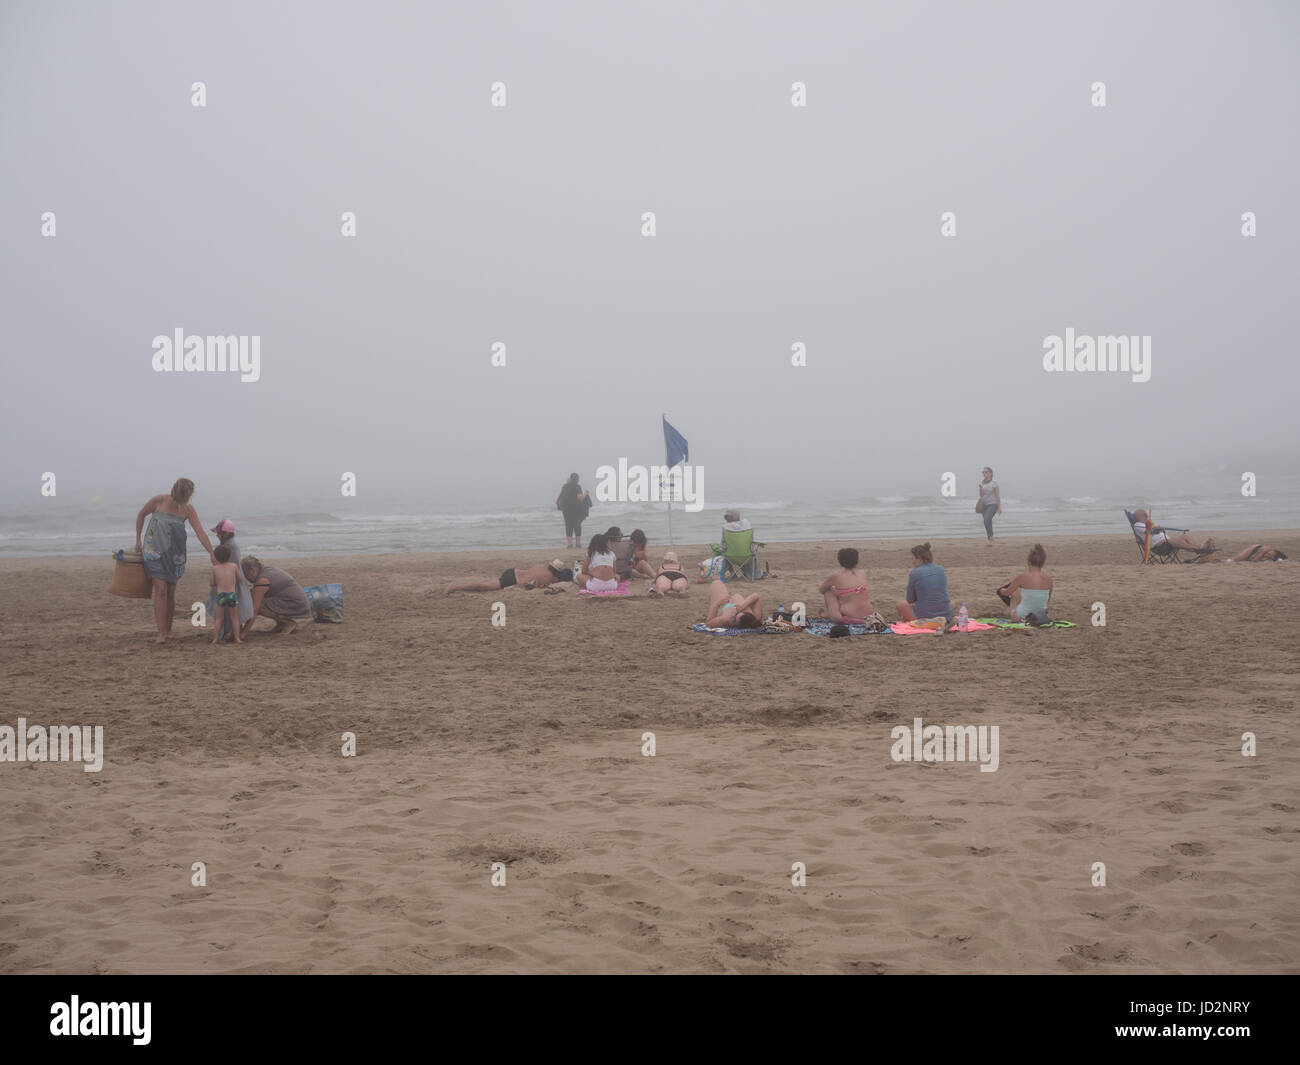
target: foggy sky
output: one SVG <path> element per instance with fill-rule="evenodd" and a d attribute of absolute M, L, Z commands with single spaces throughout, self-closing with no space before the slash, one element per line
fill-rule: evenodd
<path fill-rule="evenodd" d="M 41 473 L 57 472 L 60 498 L 148 498 L 183 474 L 211 493 L 266 499 L 337 495 L 342 471 L 358 474 L 358 497 L 550 501 L 567 473 L 618 461 L 662 463 L 661 411 L 688 437 L 711 503 L 832 492 L 850 498 L 935 491 L 945 470 L 971 495 L 980 466 L 993 464 L 1007 494 L 1081 494 L 1119 484 L 1234 492 L 1242 471 L 1294 471 L 1299 444 L 1295 335 L 1300 19 L 1292 3 L 830 3 L 72 4 L 5 0 L 0 9 L 0 298 L 4 310 L 0 502 L 38 501 Z M 180 328 L 191 334 L 261 335 L 261 379 L 152 372 L 152 338 Z M 1152 336 L 1152 378 L 1043 372 L 1043 339 L 1066 331 Z M 1240 236 L 1242 212 L 1256 212 L 1259 236 Z M 808 107 L 791 107 L 792 82 L 807 83 Z M 957 213 L 957 236 L 939 236 L 943 211 Z M 342 212 L 356 212 L 358 236 L 340 236 Z M 642 211 L 656 212 L 658 235 L 640 236 Z M 489 365 L 492 342 L 507 344 L 507 367 Z M 57 237 L 40 236 L 43 211 L 57 213 Z M 207 108 L 190 106 L 192 82 L 206 83 Z M 506 83 L 507 107 L 489 106 L 494 81 Z M 807 344 L 808 366 L 790 366 L 793 342 Z M 1090 105 L 1092 82 L 1106 83 L 1107 107 Z"/>

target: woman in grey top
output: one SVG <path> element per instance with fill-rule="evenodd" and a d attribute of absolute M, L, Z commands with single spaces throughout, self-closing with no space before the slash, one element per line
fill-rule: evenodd
<path fill-rule="evenodd" d="M 979 492 L 977 510 L 982 514 L 989 547 L 994 544 L 993 519 L 1001 511 L 1000 488 L 998 484 L 993 478 L 993 468 L 985 466 L 982 472 L 983 479 L 978 488 Z"/>
<path fill-rule="evenodd" d="M 287 635 L 293 633 L 300 622 L 311 620 L 311 609 L 307 595 L 294 579 L 285 572 L 250 555 L 242 560 L 241 568 L 252 589 L 253 617 L 241 628 L 241 636 L 249 631 L 257 615 L 268 617 L 276 622 L 274 632 Z"/>

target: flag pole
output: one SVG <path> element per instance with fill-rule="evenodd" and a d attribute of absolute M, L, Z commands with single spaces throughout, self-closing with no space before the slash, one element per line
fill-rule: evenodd
<path fill-rule="evenodd" d="M 672 529 L 671 508 L 671 487 L 672 483 L 671 468 L 668 468 L 668 491 L 666 495 L 668 527 L 670 546 L 675 552 L 675 542 Z M 666 422 L 666 412 L 661 412 L 661 418 L 662 422 Z M 665 440 L 666 458 L 666 462 L 668 457 L 667 452 L 667 443 Z"/>

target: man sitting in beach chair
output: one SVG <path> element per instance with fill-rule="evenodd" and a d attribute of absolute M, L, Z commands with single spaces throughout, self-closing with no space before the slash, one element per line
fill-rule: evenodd
<path fill-rule="evenodd" d="M 722 529 L 722 543 L 709 545 L 714 556 L 724 556 L 724 580 L 727 574 L 750 580 L 763 579 L 767 574 L 767 567 L 761 564 L 756 549 L 767 545 L 754 539 L 754 531 L 748 520 L 741 519 L 738 511 L 732 510 L 725 513 Z"/>
<path fill-rule="evenodd" d="M 1145 563 L 1181 563 L 1180 550 L 1197 554 L 1196 562 L 1215 561 L 1212 556 L 1219 550 L 1211 537 L 1198 544 L 1188 530 L 1169 528 L 1153 524 L 1147 511 L 1142 508 L 1134 512 L 1125 512 Z"/>

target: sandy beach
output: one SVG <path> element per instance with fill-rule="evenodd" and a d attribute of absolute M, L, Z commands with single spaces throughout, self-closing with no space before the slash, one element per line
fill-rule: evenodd
<path fill-rule="evenodd" d="M 150 604 L 108 596 L 109 558 L 47 558 L 0 561 L 1 723 L 103 725 L 104 767 L 0 762 L 0 972 L 481 972 L 1300 973 L 1300 753 L 1294 741 L 1300 624 L 1300 563 L 1140 567 L 1131 536 L 1046 539 L 1055 613 L 1077 629 L 916 637 L 704 636 L 691 632 L 707 598 L 698 584 L 684 600 L 580 599 L 575 590 L 431 595 L 450 576 L 486 576 L 574 551 L 270 559 L 305 585 L 341 580 L 347 620 L 280 638 L 265 620 L 242 647 L 207 645 L 210 634 L 178 616 L 173 642 L 154 647 Z M 953 595 L 979 616 L 1001 607 L 992 590 L 1021 569 L 1030 540 L 933 542 Z M 892 761 L 890 729 L 919 717 L 927 724 L 998 725 L 999 768 Z M 768 608 L 802 599 L 818 614 L 817 582 L 834 568 L 834 544 L 771 544 L 772 579 L 755 585 Z M 892 619 L 907 578 L 907 544 L 859 542 L 875 605 Z M 1300 559 L 1300 531 L 1215 533 L 1231 553 L 1261 538 Z M 193 540 L 177 608 L 205 598 L 209 567 Z M 206 863 L 207 886 L 191 886 L 192 863 Z M 343 732 L 355 733 L 357 757 L 342 757 Z M 492 886 L 492 862 L 505 863 L 506 886 Z M 506 604 L 506 626 L 492 626 L 492 603 Z M 1242 756 L 1244 732 L 1257 736 L 1257 756 Z M 1105 862 L 1106 886 L 1092 886 L 1094 862 Z M 655 733 L 655 757 L 642 756 L 643 733 Z M 795 862 L 805 863 L 807 885 L 791 885 Z M 1093 603 L 1105 603 L 1106 626 L 1092 625 Z M 678 548 L 691 566 L 703 550 Z"/>

